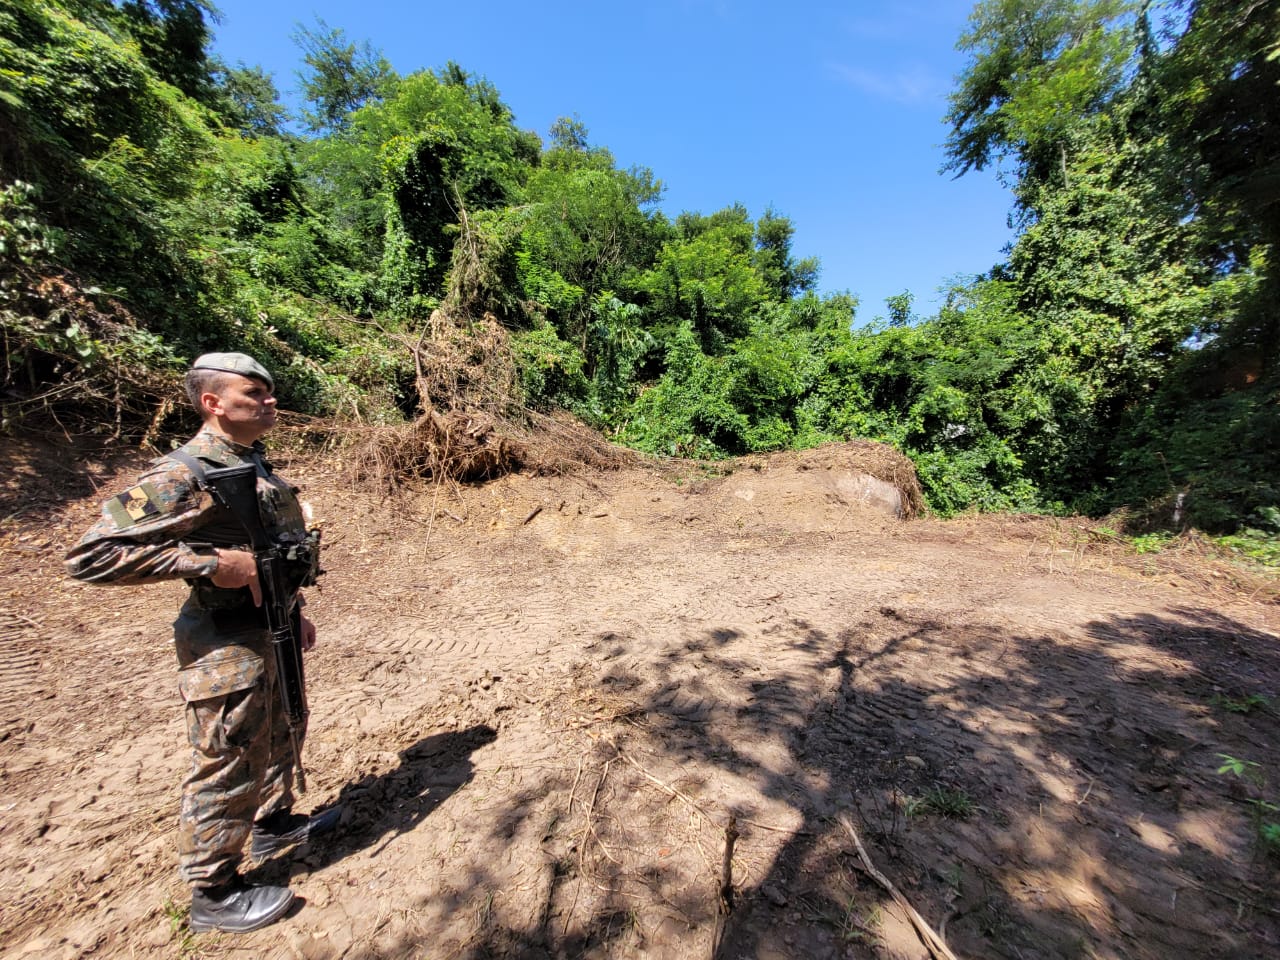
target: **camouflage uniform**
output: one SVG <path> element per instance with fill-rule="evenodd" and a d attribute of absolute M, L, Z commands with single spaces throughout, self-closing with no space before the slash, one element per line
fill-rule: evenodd
<path fill-rule="evenodd" d="M 293 801 L 294 756 L 276 685 L 276 671 L 263 611 L 254 606 L 249 588 L 219 588 L 208 579 L 216 567 L 215 547 L 246 546 L 247 535 L 232 514 L 202 489 L 189 467 L 167 456 L 156 461 L 130 490 L 105 502 L 100 519 L 68 555 L 66 564 L 73 577 L 92 583 L 132 584 L 184 577 L 192 589 L 174 625 L 179 691 L 184 699 L 193 763 L 183 787 L 179 839 L 180 869 L 184 879 L 196 887 L 213 887 L 235 875 L 253 822 L 289 808 Z M 261 442 L 247 448 L 205 428 L 180 449 L 210 469 L 252 462 L 258 466 L 258 489 L 262 520 L 278 544 L 304 544 L 302 552 L 315 555 L 295 491 L 263 461 Z"/>

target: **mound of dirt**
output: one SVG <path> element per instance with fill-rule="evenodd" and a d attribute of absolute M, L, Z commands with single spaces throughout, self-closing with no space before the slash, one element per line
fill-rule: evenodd
<path fill-rule="evenodd" d="M 358 960 L 411 957 L 927 958 L 903 908 L 867 872 L 840 818 L 856 828 L 872 862 L 961 957 L 1061 958 L 1263 957 L 1280 945 L 1274 862 L 1263 853 L 1252 814 L 1276 798 L 1280 753 L 1280 614 L 1276 587 L 1196 556 L 1134 556 L 1080 523 L 1031 518 L 901 519 L 863 497 L 864 475 L 891 484 L 907 517 L 919 493 L 880 450 L 854 444 L 714 466 L 649 462 L 598 472 L 508 474 L 483 485 L 411 482 L 392 500 L 350 489 L 338 464 L 277 449 L 281 472 L 304 488 L 326 525 L 323 587 L 308 597 L 321 642 L 308 661 L 311 709 L 305 809 L 341 804 L 344 825 L 333 839 L 256 867 L 254 879 L 291 883 L 305 903 L 281 923 L 241 938 L 186 933 L 173 851 L 178 789 L 187 761 L 167 627 L 185 591 L 177 583 L 103 590 L 65 579 L 60 556 L 140 462 L 57 480 L 29 510 L 5 513 L 0 532 L 0 769 L 0 951 L 6 956 L 247 956 Z M 1224 754 L 1257 765 L 1254 779 L 1219 774 Z M 729 817 L 737 829 L 723 898 Z"/>
<path fill-rule="evenodd" d="M 867 510 L 883 513 L 896 519 L 909 519 L 919 515 L 924 506 L 922 491 L 912 461 L 890 447 L 867 440 L 828 445 L 810 450 L 740 458 L 729 476 L 718 485 L 718 494 L 747 504 L 755 522 L 767 523 L 770 517 L 781 520 L 784 525 L 808 532 L 821 530 L 836 532 L 852 524 L 869 522 L 863 515 Z"/>

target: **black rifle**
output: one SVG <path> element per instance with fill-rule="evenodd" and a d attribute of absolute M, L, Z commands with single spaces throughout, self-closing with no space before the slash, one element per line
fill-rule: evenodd
<path fill-rule="evenodd" d="M 306 790 L 305 773 L 301 761 L 299 736 L 304 730 L 308 715 L 302 659 L 300 630 L 295 625 L 290 609 L 293 598 L 285 573 L 286 558 L 263 526 L 259 509 L 256 466 L 250 463 L 205 472 L 204 482 L 220 504 L 229 509 L 248 534 L 252 548 L 277 667 L 277 683 L 289 729 L 297 774 L 299 793 Z"/>

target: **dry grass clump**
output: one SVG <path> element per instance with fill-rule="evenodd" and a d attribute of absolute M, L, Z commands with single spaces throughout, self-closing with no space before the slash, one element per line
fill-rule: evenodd
<path fill-rule="evenodd" d="M 598 470 L 615 470 L 640 464 L 644 458 L 640 453 L 614 444 L 570 414 L 560 411 L 550 414 L 528 411 L 528 425 L 524 440 L 526 450 L 525 463 L 527 468 L 541 475 L 558 475 L 570 473 L 582 467 Z"/>
<path fill-rule="evenodd" d="M 486 312 L 478 319 L 461 318 L 438 309 L 432 312 L 429 322 L 416 344 L 408 345 L 415 363 L 417 389 L 422 410 L 467 410 L 487 414 L 498 421 L 522 422 L 525 410 L 520 402 L 519 378 L 506 329 L 493 314 Z"/>
<path fill-rule="evenodd" d="M 519 404 L 517 375 L 506 332 L 490 313 L 476 321 L 458 321 L 437 309 L 416 343 L 404 342 L 414 357 L 419 405 L 423 413 L 410 424 L 358 429 L 359 439 L 349 471 L 349 480 L 394 491 L 406 479 L 425 476 L 470 481 L 491 478 L 520 468 L 524 462 L 524 446 L 511 436 L 510 425 L 523 418 L 523 409 Z"/>
<path fill-rule="evenodd" d="M 481 412 L 458 410 L 438 411 L 433 408 L 407 425 L 363 429 L 364 441 L 356 447 L 349 470 L 351 480 L 376 486 L 391 491 L 411 477 L 449 478 L 464 481 L 490 479 L 521 468 L 524 463 L 524 449 L 522 444 L 499 433 L 496 419 Z"/>

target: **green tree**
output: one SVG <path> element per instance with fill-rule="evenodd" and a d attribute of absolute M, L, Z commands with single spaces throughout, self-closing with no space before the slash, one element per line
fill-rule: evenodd
<path fill-rule="evenodd" d="M 908 290 L 903 293 L 889 296 L 885 301 L 888 312 L 888 322 L 890 326 L 899 327 L 909 325 L 914 318 L 912 311 L 914 297 Z"/>
<path fill-rule="evenodd" d="M 158 77 L 178 88 L 189 97 L 211 104 L 212 87 L 206 49 L 210 39 L 209 20 L 216 18 L 216 10 L 208 0 L 126 0 L 118 6 L 130 33 L 138 44 L 147 63 Z"/>
<path fill-rule="evenodd" d="M 797 261 L 792 256 L 791 243 L 795 230 L 789 218 L 779 215 L 770 206 L 756 223 L 754 267 L 775 299 L 786 300 L 813 288 L 817 281 L 819 266 L 817 258 L 807 258 Z"/>
<path fill-rule="evenodd" d="M 983 0 L 973 9 L 968 28 L 956 45 L 971 57 L 949 99 L 951 105 L 944 121 L 952 128 L 945 145 L 947 169 L 959 174 L 980 169 L 1007 156 L 1014 160 L 1017 178 L 1045 182 L 1069 162 L 1076 130 L 1106 109 L 1123 85 L 1138 48 L 1138 33 L 1133 29 L 1138 4 L 1124 0 Z"/>
<path fill-rule="evenodd" d="M 724 352 L 732 341 L 748 334 L 750 313 L 768 296 L 768 287 L 753 266 L 754 230 L 744 207 L 736 205 L 709 216 L 682 214 L 676 223 L 677 237 L 664 243 L 652 268 L 637 279 L 636 286 L 649 300 L 649 310 L 659 324 L 689 323 L 700 339 L 704 351 L 715 356 Z"/>
<path fill-rule="evenodd" d="M 462 219 L 517 200 L 537 156 L 537 138 L 517 129 L 490 85 L 449 67 L 441 75 L 424 70 L 398 80 L 384 100 L 368 103 L 348 116 L 343 132 L 321 139 L 306 151 L 302 163 L 317 189 L 314 197 L 331 233 L 348 238 L 342 245 L 358 248 L 377 293 L 371 306 L 389 307 L 399 317 L 423 313 L 440 295 Z"/>
<path fill-rule="evenodd" d="M 728 395 L 732 378 L 723 358 L 709 357 L 702 351 L 699 337 L 687 321 L 679 324 L 666 344 L 666 371 L 659 381 L 641 394 L 629 409 L 618 435 L 619 439 L 639 449 L 663 455 L 705 458 L 721 458 L 728 454 L 745 452 L 749 421 L 734 406 Z"/>
<path fill-rule="evenodd" d="M 599 405 L 601 418 L 609 421 L 626 405 L 635 389 L 635 379 L 640 360 L 657 345 L 655 338 L 643 328 L 643 312 L 639 306 L 621 301 L 615 296 L 600 294 L 593 305 L 594 326 L 590 338 L 596 357 L 593 371 L 594 389 Z"/>
<path fill-rule="evenodd" d="M 311 132 L 340 131 L 345 130 L 350 114 L 364 105 L 384 99 L 398 78 L 385 56 L 367 41 L 359 42 L 349 41 L 341 28 L 331 28 L 318 17 L 314 28 L 299 25 L 293 35 L 294 43 L 302 50 L 305 69 L 298 73 L 302 93 L 310 108 L 304 110 L 303 119 Z"/>
<path fill-rule="evenodd" d="M 1201 202 L 1196 215 L 1211 222 L 1228 257 L 1245 264 L 1251 237 L 1274 245 L 1280 238 L 1280 137 L 1280 7 L 1273 3 L 1243 2 L 1239 0 L 1182 0 L 1176 5 L 1185 19 L 1185 28 L 1165 38 L 1173 46 L 1154 72 L 1177 161 L 1175 174 Z"/>
<path fill-rule="evenodd" d="M 1163 30 L 1153 27 L 1154 9 L 1121 3 L 1061 0 L 989 0 L 978 5 L 961 45 L 973 55 L 951 99 L 948 168 L 959 173 L 1008 159 L 1021 232 L 1005 269 L 1039 361 L 1017 374 L 1018 392 L 1038 399 L 1039 437 L 1027 432 L 1013 436 L 1013 449 L 1045 498 L 1096 510 L 1133 496 L 1214 487 L 1199 515 L 1219 524 L 1228 509 L 1208 504 L 1229 486 L 1265 495 L 1255 478 L 1265 458 L 1239 459 L 1228 485 L 1204 480 L 1202 438 L 1234 431 L 1255 440 L 1266 432 L 1224 418 L 1264 408 L 1276 379 L 1250 374 L 1250 402 L 1190 405 L 1186 379 L 1230 381 L 1208 370 L 1266 369 L 1277 340 L 1275 298 L 1266 279 L 1273 239 L 1275 150 L 1277 8 L 1273 5 L 1191 0 L 1175 4 Z M 1205 349 L 1189 351 L 1192 337 Z"/>
<path fill-rule="evenodd" d="M 564 337 L 578 344 L 593 371 L 607 348 L 604 341 L 592 342 L 601 332 L 598 304 L 629 284 L 629 274 L 650 264 L 662 240 L 669 232 L 665 219 L 655 209 L 663 188 L 647 168 L 618 169 L 610 151 L 589 146 L 585 125 L 562 117 L 552 129 L 550 146 L 530 175 L 525 191 L 524 222 L 521 235 L 522 277 L 526 299 L 541 306 Z"/>
<path fill-rule="evenodd" d="M 279 101 L 279 94 L 272 78 L 259 66 L 248 67 L 242 62 L 233 68 L 216 58 L 212 62 L 212 76 L 221 98 L 217 108 L 230 126 L 247 136 L 272 138 L 281 136 L 281 126 L 287 117 L 287 112 Z"/>
<path fill-rule="evenodd" d="M 570 153 L 586 153 L 589 149 L 587 127 L 576 114 L 573 118 L 559 117 L 552 125 L 549 131 L 549 136 L 553 150 L 564 151 Z"/>
<path fill-rule="evenodd" d="M 62 5 L 15 0 L 0 9 L 0 121 L 8 134 L 0 147 L 0 176 L 37 184 L 44 218 L 65 233 L 61 262 L 103 284 L 126 286 L 144 303 L 155 293 L 157 305 L 174 300 L 182 254 L 166 243 L 162 221 L 167 205 L 180 202 L 190 190 L 190 172 L 213 148 L 210 112 L 158 75 L 125 29 L 131 21 L 104 4 L 86 4 L 92 21 L 81 20 Z"/>

